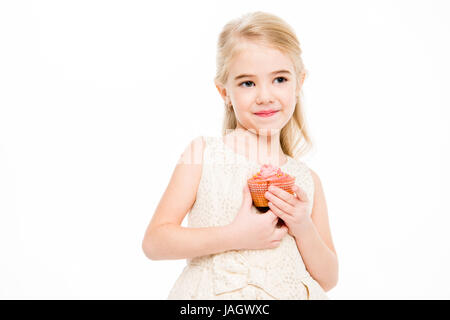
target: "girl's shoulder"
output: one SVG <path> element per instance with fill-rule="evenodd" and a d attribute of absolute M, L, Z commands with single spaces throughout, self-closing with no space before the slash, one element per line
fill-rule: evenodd
<path fill-rule="evenodd" d="M 218 145 L 220 142 L 221 137 L 219 136 L 209 136 L 203 135 L 205 136 L 201 136 L 202 139 L 206 147 L 207 146 Z"/>
<path fill-rule="evenodd" d="M 213 136 L 199 135 L 191 140 L 185 148 L 180 158 L 179 163 L 190 164 L 201 165 L 208 161 L 208 159 L 205 159 L 205 150 L 208 149 L 210 154 L 215 154 L 215 151 L 219 151 L 221 149 L 223 141 L 221 136 Z"/>
<path fill-rule="evenodd" d="M 191 140 L 185 148 L 180 157 L 178 163 L 182 164 L 201 165 L 203 161 L 203 156 L 204 150 L 208 141 L 205 136 L 197 136 Z"/>

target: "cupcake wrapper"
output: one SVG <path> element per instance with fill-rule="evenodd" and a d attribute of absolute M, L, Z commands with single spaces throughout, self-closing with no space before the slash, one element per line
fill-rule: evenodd
<path fill-rule="evenodd" d="M 269 186 L 272 185 L 276 186 L 284 190 L 289 193 L 294 194 L 292 188 L 295 182 L 295 177 L 286 181 L 280 182 L 269 182 L 271 181 L 256 182 L 250 179 L 247 181 L 252 198 L 255 207 L 268 207 L 268 201 L 264 195 L 268 190 Z"/>

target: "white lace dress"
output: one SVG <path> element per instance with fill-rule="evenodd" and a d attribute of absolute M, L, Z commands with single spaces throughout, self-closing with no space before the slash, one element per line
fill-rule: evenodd
<path fill-rule="evenodd" d="M 294 238 L 287 233 L 277 248 L 258 250 L 233 250 L 220 253 L 187 259 L 187 264 L 173 286 L 167 299 L 244 299 L 248 300 L 269 299 L 328 299 L 326 293 L 310 275 L 305 267 Z M 242 203 L 242 191 L 247 179 L 260 169 L 260 165 L 233 151 L 220 137 L 202 137 L 206 143 L 203 155 L 203 163 L 202 174 L 195 202 L 188 215 L 188 227 L 206 227 L 227 225 L 232 222 Z M 288 162 L 279 167 L 285 172 L 296 177 L 296 184 L 306 192 L 310 202 L 310 213 L 312 208 L 312 200 L 314 196 L 314 184 L 310 171 L 303 162 L 288 157 Z"/>

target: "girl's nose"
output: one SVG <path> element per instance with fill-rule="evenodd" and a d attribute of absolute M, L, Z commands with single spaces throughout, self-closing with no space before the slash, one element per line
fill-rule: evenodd
<path fill-rule="evenodd" d="M 273 102 L 273 98 L 269 88 L 268 88 L 264 86 L 260 86 L 260 87 L 257 94 L 256 103 L 259 104 L 269 104 Z"/>

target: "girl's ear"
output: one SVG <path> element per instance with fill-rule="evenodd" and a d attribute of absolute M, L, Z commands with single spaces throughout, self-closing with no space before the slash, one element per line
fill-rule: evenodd
<path fill-rule="evenodd" d="M 226 101 L 227 95 L 226 88 L 222 87 L 220 84 L 216 83 L 215 84 L 215 85 L 219 93 L 222 97 L 224 100 L 225 101 Z"/>
<path fill-rule="evenodd" d="M 307 74 L 303 72 L 300 76 L 297 82 L 296 95 L 297 96 L 298 96 L 301 89 L 303 85 L 306 75 Z"/>

